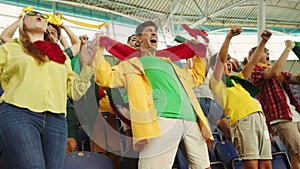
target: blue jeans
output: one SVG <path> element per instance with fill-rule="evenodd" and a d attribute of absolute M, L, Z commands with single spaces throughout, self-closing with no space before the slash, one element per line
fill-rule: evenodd
<path fill-rule="evenodd" d="M 223 109 L 216 101 L 209 98 L 197 98 L 200 105 L 204 114 L 208 119 L 209 123 L 210 122 L 212 129 L 212 131 L 215 127 L 217 121 L 222 118 L 226 118 L 226 117 L 223 113 Z"/>
<path fill-rule="evenodd" d="M 0 106 L 0 169 L 62 169 L 64 161 L 66 147 L 67 135 L 66 119 L 64 114 L 56 114 L 48 112 L 40 113 L 33 112 L 27 109 L 20 108 L 6 103 L 1 103 Z"/>

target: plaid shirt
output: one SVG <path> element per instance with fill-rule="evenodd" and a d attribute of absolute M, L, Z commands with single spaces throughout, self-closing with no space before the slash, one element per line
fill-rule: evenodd
<path fill-rule="evenodd" d="M 281 82 L 275 78 L 266 80 L 263 77 L 264 70 L 268 67 L 258 64 L 254 69 L 251 76 L 251 82 L 261 90 L 261 91 L 257 96 L 257 98 L 260 102 L 262 106 L 264 113 L 265 113 L 268 124 L 273 120 L 278 119 L 283 119 L 292 120 L 292 116 L 290 108 L 288 103 L 287 102 L 284 92 L 285 91 L 289 97 L 291 104 L 295 106 L 298 113 L 299 111 L 300 113 L 300 106 L 289 85 L 288 82 L 292 75 L 290 73 L 286 72 L 282 72 L 281 74 L 281 78 L 282 78 Z"/>

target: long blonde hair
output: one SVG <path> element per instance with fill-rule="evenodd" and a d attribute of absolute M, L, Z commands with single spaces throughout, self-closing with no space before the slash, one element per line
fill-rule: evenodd
<path fill-rule="evenodd" d="M 24 52 L 29 55 L 33 57 L 39 64 L 45 63 L 48 59 L 44 53 L 40 50 L 34 46 L 34 45 L 30 40 L 28 35 L 27 34 L 27 29 L 24 23 L 24 17 L 21 22 L 20 24 L 19 31 L 20 41 L 23 47 Z"/>

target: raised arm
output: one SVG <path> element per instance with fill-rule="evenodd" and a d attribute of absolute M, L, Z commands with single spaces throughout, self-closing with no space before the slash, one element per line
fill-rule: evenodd
<path fill-rule="evenodd" d="M 72 51 L 73 55 L 76 55 L 80 50 L 80 46 L 81 42 L 79 38 L 66 26 L 63 24 L 59 26 L 63 29 L 64 29 L 70 39 L 71 43 L 71 45 L 70 47 L 69 45 L 64 37 L 62 35 L 60 41 L 63 46 L 65 49 L 69 47 Z"/>
<path fill-rule="evenodd" d="M 0 38 L 3 43 L 5 43 L 12 39 L 13 36 L 16 31 L 17 27 L 18 28 L 20 20 L 21 20 L 21 18 L 20 16 L 17 20 L 3 30 L 0 36 Z"/>
<path fill-rule="evenodd" d="M 280 75 L 284 68 L 284 66 L 288 57 L 290 51 L 294 48 L 295 44 L 294 42 L 290 40 L 286 40 L 285 42 L 285 46 L 286 46 L 284 50 L 278 60 L 274 63 L 273 67 L 264 71 L 264 78 L 267 79 L 277 78 Z"/>
<path fill-rule="evenodd" d="M 221 47 L 217 57 L 214 72 L 213 74 L 216 81 L 220 81 L 222 77 L 224 71 L 224 67 L 227 61 L 228 51 L 231 39 L 235 36 L 240 34 L 242 31 L 241 27 L 237 26 L 233 26 L 227 34 L 225 39 Z"/>
<path fill-rule="evenodd" d="M 257 63 L 259 63 L 259 61 L 261 57 L 264 53 L 265 46 L 268 41 L 270 38 L 272 34 L 270 31 L 266 30 L 264 30 L 261 34 L 261 40 L 259 44 L 254 52 L 251 56 L 249 61 L 248 62 L 244 67 L 242 71 L 243 74 L 245 79 L 248 79 L 250 77 L 253 70 Z"/>
<path fill-rule="evenodd" d="M 97 40 L 94 40 L 91 44 L 90 48 L 82 50 L 80 57 L 80 61 L 82 64 L 82 68 L 79 76 L 75 73 L 74 73 L 70 67 L 69 75 L 70 79 L 69 82 L 71 82 L 70 85 L 69 89 L 68 94 L 69 97 L 75 100 L 79 99 L 88 89 L 90 86 L 90 80 L 92 76 L 93 76 L 95 72 L 95 68 L 93 66 L 95 55 L 97 48 L 98 45 Z"/>
<path fill-rule="evenodd" d="M 205 44 L 207 48 L 206 63 L 206 73 L 209 71 L 210 67 L 210 58 L 214 55 L 214 51 L 213 48 L 209 42 L 204 41 Z"/>

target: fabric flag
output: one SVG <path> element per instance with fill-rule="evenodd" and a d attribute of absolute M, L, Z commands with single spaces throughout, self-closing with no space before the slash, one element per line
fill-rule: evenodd
<path fill-rule="evenodd" d="M 258 88 L 254 85 L 248 81 L 239 77 L 240 76 L 237 76 L 233 75 L 229 77 L 225 76 L 222 77 L 222 81 L 226 84 L 227 87 L 233 87 L 234 85 L 232 81 L 233 80 L 234 80 L 236 84 L 237 83 L 239 84 L 254 98 L 259 94 L 260 90 L 259 88 Z"/>
<path fill-rule="evenodd" d="M 300 42 L 295 42 L 295 46 L 292 50 L 298 58 L 300 61 Z"/>
<path fill-rule="evenodd" d="M 187 41 L 189 40 L 181 36 L 177 35 L 174 40 L 178 43 L 182 43 Z"/>
<path fill-rule="evenodd" d="M 178 60 L 190 58 L 194 57 L 195 54 L 201 57 L 205 58 L 206 56 L 206 47 L 203 43 L 199 43 L 196 45 L 192 44 L 190 40 L 179 45 L 168 48 L 167 49 L 159 50 L 156 53 L 157 56 L 170 58 L 173 62 Z M 101 38 L 99 38 L 100 45 L 104 47 L 111 54 L 119 59 L 123 60 L 134 57 L 139 56 L 140 54 L 139 50 L 133 49 L 133 48 L 129 46 L 116 41 L 106 36 L 101 36 Z"/>
<path fill-rule="evenodd" d="M 209 40 L 207 37 L 208 35 L 204 30 L 196 29 L 198 28 L 193 28 L 193 29 L 189 27 L 185 24 L 182 24 L 182 26 L 190 35 L 191 36 L 195 38 L 196 40 L 198 35 L 202 37 L 208 44 Z"/>

